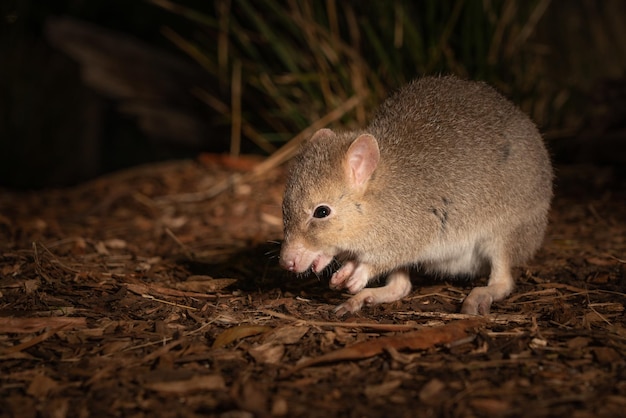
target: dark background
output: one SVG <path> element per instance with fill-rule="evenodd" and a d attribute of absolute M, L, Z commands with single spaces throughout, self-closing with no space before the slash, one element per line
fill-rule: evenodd
<path fill-rule="evenodd" d="M 207 61 L 216 60 L 218 31 L 210 22 L 205 25 L 147 1 L 68 0 L 47 2 L 3 0 L 0 10 L 0 186 L 23 189 L 72 185 L 105 173 L 146 162 L 197 156 L 199 152 L 229 152 L 231 125 L 228 112 L 219 112 L 193 95 L 191 90 L 200 87 L 230 107 L 231 95 L 230 78 L 210 73 L 163 34 L 167 27 L 201 47 Z M 623 166 L 626 161 L 625 123 L 626 105 L 626 32 L 624 26 L 626 7 L 622 1 L 495 2 L 493 14 L 507 13 L 506 4 L 515 6 L 507 33 L 519 34 L 537 9 L 546 6 L 515 54 L 503 53 L 487 64 L 486 54 L 498 29 L 496 24 L 490 25 L 482 0 L 461 2 L 389 2 L 389 7 L 418 28 L 425 42 L 437 46 L 448 28 L 450 36 L 444 48 L 426 49 L 424 54 L 442 55 L 423 66 L 408 59 L 397 65 L 376 55 L 372 37 L 378 36 L 383 48 L 392 50 L 390 38 L 394 28 L 386 24 L 378 2 L 347 2 L 338 9 L 340 34 L 350 41 L 349 28 L 342 19 L 348 9 L 354 11 L 363 34 L 355 45 L 378 78 L 364 85 L 373 92 L 366 104 L 368 114 L 385 93 L 410 79 L 428 73 L 452 73 L 493 83 L 532 116 L 541 128 L 556 163 L 587 162 Z M 236 60 L 243 60 L 243 116 L 276 148 L 337 103 L 309 94 L 301 105 L 320 109 L 307 114 L 294 108 L 292 115 L 283 108 L 274 126 L 256 115 L 273 110 L 273 105 L 259 90 L 259 72 L 277 78 L 290 74 L 272 55 L 289 41 L 288 17 L 280 16 L 290 2 L 180 1 L 185 6 L 217 20 L 222 9 L 231 16 L 229 33 L 232 55 L 228 55 L 227 70 L 230 75 Z M 310 5 L 321 26 L 328 25 L 328 2 L 294 2 L 304 10 Z M 275 64 L 258 63 L 246 56 L 241 39 L 247 39 Z M 415 48 L 408 36 L 391 56 L 407 57 Z M 269 154 L 247 138 L 244 131 L 241 152 Z M 89 58 L 77 59 L 71 48 L 77 41 Z M 265 39 L 262 22 L 279 35 L 279 40 Z M 301 45 L 302 63 L 307 66 L 307 45 Z M 343 74 L 339 62 L 335 62 L 328 71 Z M 344 118 L 344 124 L 360 123 L 357 116 Z M 515 46 L 515 38 L 503 36 L 504 42 Z M 91 35 L 105 28 L 105 38 Z M 455 25 L 445 26 L 456 12 Z M 477 41 L 466 39 L 475 32 Z M 101 55 L 93 59 L 93 51 L 100 51 Z"/>

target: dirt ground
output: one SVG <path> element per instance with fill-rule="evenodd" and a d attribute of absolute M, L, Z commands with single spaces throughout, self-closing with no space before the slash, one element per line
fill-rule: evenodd
<path fill-rule="evenodd" d="M 626 409 L 626 176 L 612 167 L 558 166 L 556 193 L 544 247 L 529 265 L 519 269 L 516 293 L 494 307 L 489 317 L 471 318 L 458 314 L 461 301 L 473 284 L 415 276 L 415 290 L 402 302 L 369 308 L 356 315 L 337 318 L 332 309 L 347 296 L 328 288 L 327 277 L 296 277 L 279 269 L 277 259 L 281 235 L 282 173 L 279 169 L 249 183 L 236 181 L 256 164 L 254 158 L 237 162 L 206 155 L 199 161 L 178 161 L 142 167 L 104 177 L 71 189 L 22 193 L 0 192 L 0 416 L 22 417 L 155 416 L 284 417 L 382 417 L 561 416 L 576 417 L 623 416 Z M 216 184 L 231 184 L 225 192 L 212 196 L 210 192 Z"/>

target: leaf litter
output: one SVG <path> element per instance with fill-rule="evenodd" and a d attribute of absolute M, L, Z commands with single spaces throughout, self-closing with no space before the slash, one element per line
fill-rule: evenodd
<path fill-rule="evenodd" d="M 281 237 L 280 208 L 284 176 L 282 169 L 257 169 L 258 159 L 232 165 L 228 159 L 207 156 L 199 161 L 176 161 L 127 170 L 70 189 L 0 193 L 0 410 L 7 416 L 47 416 L 64 417 L 98 415 L 167 416 L 532 416 L 619 416 L 626 407 L 626 206 L 626 183 L 615 169 L 582 166 L 561 166 L 549 230 L 543 248 L 527 266 L 517 269 L 517 291 L 485 318 L 470 318 L 456 312 L 473 283 L 416 276 L 414 290 L 404 301 L 369 308 L 354 316 L 338 319 L 331 311 L 345 296 L 328 288 L 328 276 L 292 276 L 278 268 L 277 257 Z M 220 193 L 202 193 L 225 183 L 233 185 Z"/>

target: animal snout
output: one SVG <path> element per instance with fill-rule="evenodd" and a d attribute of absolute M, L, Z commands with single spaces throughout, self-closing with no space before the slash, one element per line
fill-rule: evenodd
<path fill-rule="evenodd" d="M 281 256 L 279 263 L 281 267 L 292 272 L 295 271 L 295 261 L 292 259 L 288 259 L 287 257 L 283 257 Z"/>

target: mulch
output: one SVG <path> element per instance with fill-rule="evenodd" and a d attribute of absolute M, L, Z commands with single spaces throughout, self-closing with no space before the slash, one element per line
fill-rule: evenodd
<path fill-rule="evenodd" d="M 0 415 L 20 417 L 155 416 L 277 417 L 550 416 L 587 417 L 622 416 L 626 410 L 626 178 L 615 167 L 559 166 L 556 193 L 545 245 L 529 264 L 516 270 L 517 290 L 509 299 L 495 305 L 487 318 L 459 315 L 460 303 L 473 283 L 416 276 L 414 290 L 404 301 L 365 309 L 356 315 L 337 318 L 332 309 L 348 296 L 328 288 L 328 276 L 296 276 L 280 270 L 277 261 L 282 229 L 281 204 L 284 174 L 280 167 L 254 179 L 247 175 L 259 161 L 251 157 L 236 161 L 208 154 L 197 161 L 177 161 L 132 168 L 72 188 L 29 192 L 0 191 Z M 213 186 L 224 185 L 218 194 Z"/>

